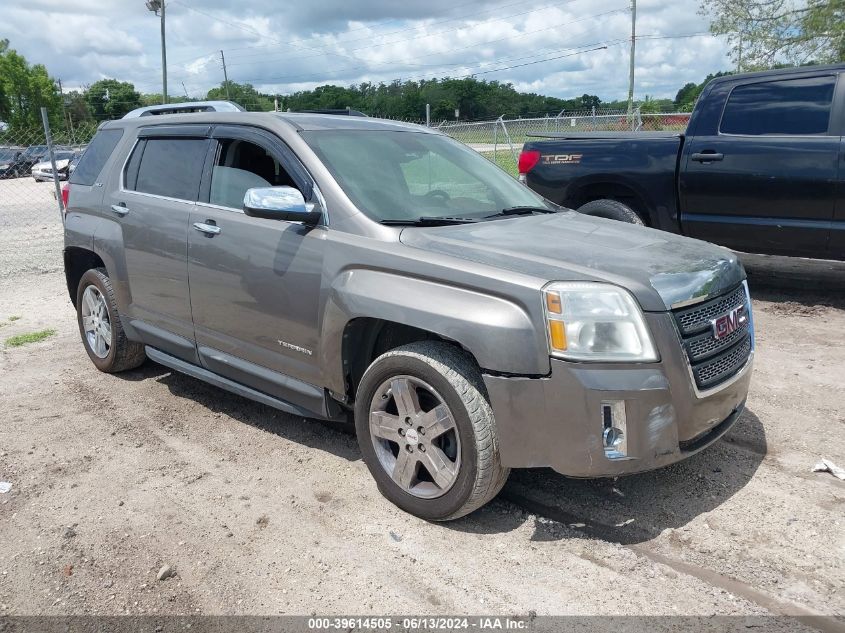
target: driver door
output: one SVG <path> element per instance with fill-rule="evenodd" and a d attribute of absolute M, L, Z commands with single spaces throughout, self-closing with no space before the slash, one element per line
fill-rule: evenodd
<path fill-rule="evenodd" d="M 216 127 L 198 203 L 190 218 L 188 245 L 188 272 L 192 313 L 199 356 L 205 368 L 258 390 L 312 410 L 321 409 L 322 392 L 317 359 L 318 333 L 317 329 L 322 267 L 326 230 L 325 226 L 308 227 L 292 222 L 251 217 L 242 213 L 243 196 L 250 187 L 292 186 L 300 190 L 308 201 L 313 188 L 309 177 L 289 148 L 269 132 L 240 126 Z"/>

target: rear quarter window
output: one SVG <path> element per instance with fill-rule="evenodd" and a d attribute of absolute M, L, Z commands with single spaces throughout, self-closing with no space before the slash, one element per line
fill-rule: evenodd
<path fill-rule="evenodd" d="M 70 179 L 70 183 L 89 186 L 93 185 L 123 135 L 123 129 L 105 129 L 98 132 L 86 149 L 81 158 Z"/>

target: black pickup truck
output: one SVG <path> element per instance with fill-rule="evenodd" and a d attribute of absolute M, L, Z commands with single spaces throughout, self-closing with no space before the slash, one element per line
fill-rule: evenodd
<path fill-rule="evenodd" d="M 664 132 L 598 133 L 551 135 L 525 143 L 519 162 L 520 179 L 547 199 L 588 214 L 643 224 L 668 231 L 710 241 L 739 251 L 845 260 L 845 64 L 830 66 L 803 67 L 721 77 L 708 84 L 697 103 L 685 133 Z"/>

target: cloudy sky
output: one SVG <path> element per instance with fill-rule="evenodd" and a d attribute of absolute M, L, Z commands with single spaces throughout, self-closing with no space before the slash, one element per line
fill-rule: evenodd
<path fill-rule="evenodd" d="M 520 90 L 568 98 L 590 92 L 606 100 L 627 97 L 630 21 L 629 0 L 424 0 L 320 0 L 289 2 L 264 0 L 166 0 L 169 92 L 201 97 L 224 78 L 218 50 L 224 49 L 230 80 L 253 83 L 261 91 L 283 94 L 328 83 L 341 84 L 470 75 L 512 83 Z M 132 81 L 141 92 L 161 92 L 159 22 L 141 0 L 4 0 L 0 35 L 31 62 L 43 64 L 70 89 L 108 77 Z M 698 0 L 639 0 L 637 27 L 636 96 L 674 97 L 679 86 L 730 66 L 724 41 L 707 35 L 707 20 L 697 14 Z"/>

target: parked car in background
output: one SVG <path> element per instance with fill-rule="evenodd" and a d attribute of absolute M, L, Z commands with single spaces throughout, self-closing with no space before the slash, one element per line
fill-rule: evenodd
<path fill-rule="evenodd" d="M 24 150 L 23 148 L 13 147 L 2 147 L 0 150 L 0 179 L 13 178 L 18 176 L 17 168 L 16 166 L 19 158 Z"/>
<path fill-rule="evenodd" d="M 80 153 L 68 150 L 54 151 L 54 157 L 57 171 L 59 176 L 59 180 L 66 180 L 68 177 L 68 169 L 70 164 L 74 159 L 79 157 Z M 51 159 L 48 153 L 43 161 L 35 164 L 32 168 L 31 173 L 36 182 L 53 181 L 53 171 Z"/>
<path fill-rule="evenodd" d="M 685 133 L 655 132 L 562 134 L 525 143 L 519 162 L 521 177 L 529 187 L 554 202 L 591 215 L 641 224 L 701 239 L 746 252 L 845 260 L 845 167 L 842 138 L 845 133 L 845 64 L 829 66 L 812 66 L 721 77 L 710 82 L 699 98 Z"/>
<path fill-rule="evenodd" d="M 84 154 L 85 148 L 82 148 L 76 152 L 74 158 L 72 158 L 65 169 L 65 180 L 71 176 L 75 170 L 83 154 Z"/>
<path fill-rule="evenodd" d="M 16 175 L 12 177 L 19 177 L 29 175 L 33 166 L 38 163 L 44 160 L 48 153 L 48 149 L 47 145 L 33 145 L 28 147 L 21 153 L 13 164 L 12 168 Z"/>
<path fill-rule="evenodd" d="M 111 373 L 136 368 L 146 359 L 297 416 L 354 423 L 363 459 L 384 496 L 404 510 L 429 520 L 453 520 L 478 508 L 499 493 L 511 468 L 548 467 L 575 477 L 616 476 L 665 466 L 688 457 L 717 441 L 743 412 L 753 365 L 754 332 L 745 271 L 733 252 L 709 244 L 645 228 L 578 214 L 549 203 L 463 144 L 431 128 L 354 116 L 227 111 L 128 118 L 103 123 L 68 185 L 64 259 L 67 284 L 85 351 L 98 370 Z M 121 381 L 104 381 L 101 387 L 120 399 Z"/>

